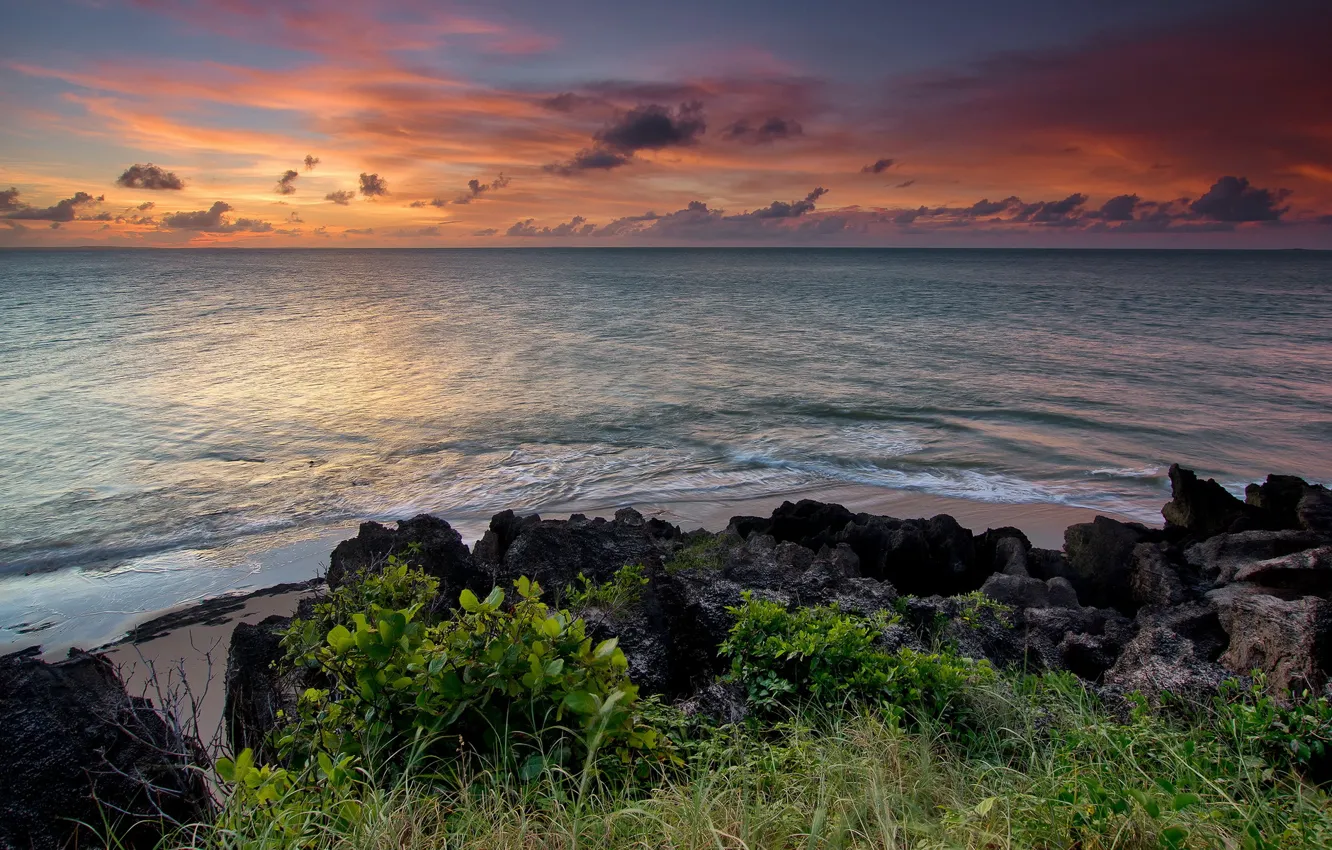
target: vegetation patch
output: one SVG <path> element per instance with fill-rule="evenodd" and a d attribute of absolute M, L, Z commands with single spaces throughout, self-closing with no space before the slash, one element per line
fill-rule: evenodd
<path fill-rule="evenodd" d="M 640 564 L 630 564 L 622 567 L 614 573 L 609 581 L 600 584 L 592 582 L 581 571 L 577 578 L 577 584 L 565 587 L 565 601 L 574 609 L 596 607 L 611 612 L 617 612 L 636 604 L 641 600 L 642 590 L 649 582 L 645 567 Z"/>
<path fill-rule="evenodd" d="M 668 573 L 675 573 L 692 570 L 720 570 L 724 564 L 724 558 L 729 546 L 724 534 L 704 534 L 684 546 L 665 562 L 665 568 Z"/>

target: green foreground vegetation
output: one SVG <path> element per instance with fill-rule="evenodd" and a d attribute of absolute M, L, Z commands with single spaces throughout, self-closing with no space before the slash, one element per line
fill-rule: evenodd
<path fill-rule="evenodd" d="M 883 651 L 877 638 L 893 617 L 859 618 L 828 608 L 794 610 L 746 597 L 722 652 L 732 666 L 722 685 L 748 704 L 748 718 L 725 727 L 640 695 L 627 678 L 627 661 L 614 640 L 592 641 L 582 620 L 540 602 L 541 588 L 525 579 L 482 600 L 464 591 L 458 611 L 441 620 L 426 616 L 435 581 L 396 560 L 382 574 L 334 592 L 310 620 L 294 623 L 285 640 L 287 662 L 314 681 L 260 760 L 250 750 L 217 764 L 228 797 L 215 824 L 181 831 L 177 845 L 214 848 L 1021 848 L 1299 848 L 1332 846 L 1332 803 L 1316 781 L 1332 750 L 1332 708 L 1325 699 L 1276 700 L 1264 693 L 1262 681 L 1205 701 L 1102 700 L 1070 674 L 1013 675 L 948 652 Z M 628 568 L 614 589 L 582 583 L 565 595 L 633 605 L 642 570 Z"/>

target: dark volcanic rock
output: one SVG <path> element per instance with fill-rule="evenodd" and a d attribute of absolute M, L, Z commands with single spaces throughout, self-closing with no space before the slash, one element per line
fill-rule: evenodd
<path fill-rule="evenodd" d="M 993 599 L 1016 608 L 1042 608 L 1049 607 L 1049 589 L 1046 583 L 1040 579 L 1011 574 L 997 573 L 990 576 L 982 587 L 981 592 Z"/>
<path fill-rule="evenodd" d="M 1059 576 L 1046 580 L 1049 607 L 1074 608 L 1081 607 L 1075 588 L 1067 579 Z"/>
<path fill-rule="evenodd" d="M 1308 486 L 1296 507 L 1296 516 L 1300 528 L 1327 537 L 1332 536 L 1332 493 L 1325 486 Z"/>
<path fill-rule="evenodd" d="M 1105 682 L 1155 698 L 1166 692 L 1176 696 L 1192 695 L 1197 696 L 1215 692 L 1231 674 L 1222 667 L 1199 656 L 1193 641 L 1167 629 L 1156 626 L 1143 629 L 1127 644 L 1116 662 L 1105 674 Z"/>
<path fill-rule="evenodd" d="M 236 752 L 246 748 L 254 750 L 257 762 L 272 761 L 272 754 L 267 751 L 265 736 L 277 725 L 278 710 L 290 711 L 294 706 L 289 689 L 282 686 L 284 678 L 275 666 L 282 657 L 281 634 L 291 623 L 292 618 L 273 615 L 256 624 L 238 623 L 232 634 L 226 667 L 223 717 L 228 741 Z"/>
<path fill-rule="evenodd" d="M 1184 552 L 1185 561 L 1199 573 L 1202 579 L 1214 585 L 1221 585 L 1233 581 L 1237 572 L 1249 563 L 1269 560 L 1320 546 L 1321 537 L 1308 531 L 1288 530 L 1274 531 L 1256 530 L 1237 533 L 1217 535 L 1187 548 Z"/>
<path fill-rule="evenodd" d="M 588 519 L 578 514 L 568 520 L 543 520 L 535 516 L 517 520 L 509 510 L 493 517 L 490 529 L 475 548 L 475 590 L 483 591 L 497 585 L 507 591 L 521 575 L 538 581 L 548 593 L 559 593 L 582 573 L 591 581 L 604 582 L 625 565 L 660 566 L 671 542 L 680 537 L 678 529 L 658 523 L 649 523 L 634 509 L 621 509 L 611 521 L 600 518 Z M 457 603 L 455 592 L 450 598 L 450 604 Z"/>
<path fill-rule="evenodd" d="M 105 818 L 115 822 L 124 811 L 128 822 L 141 822 L 120 835 L 127 848 L 153 848 L 171 824 L 195 822 L 207 812 L 208 795 L 200 774 L 188 767 L 197 756 L 144 700 L 128 696 L 111 663 L 101 656 L 78 654 L 65 662 L 49 665 L 36 660 L 29 652 L 0 658 L 0 824 L 0 847 L 40 850 L 103 844 L 77 821 L 101 827 Z"/>
<path fill-rule="evenodd" d="M 1327 597 L 1332 591 L 1332 547 L 1323 547 L 1277 558 L 1249 563 L 1238 569 L 1234 577 L 1235 582 L 1249 582 L 1266 587 L 1290 590 Z"/>
<path fill-rule="evenodd" d="M 1079 598 L 1086 604 L 1101 607 L 1114 607 L 1131 611 L 1135 607 L 1129 582 L 1129 576 L 1135 546 L 1152 538 L 1152 532 L 1144 526 L 1134 523 L 1124 523 L 1099 515 L 1090 523 L 1071 525 L 1065 530 L 1065 547 L 1066 559 L 1062 565 L 1063 573 L 1076 590 Z"/>
<path fill-rule="evenodd" d="M 410 556 L 410 562 L 428 574 L 440 579 L 442 590 L 462 589 L 474 575 L 472 556 L 459 535 L 446 521 L 423 513 L 409 520 L 398 521 L 396 531 L 375 522 L 362 523 L 357 537 L 339 543 L 332 553 L 327 578 L 328 588 L 333 589 L 366 571 L 382 569 L 390 555 L 406 556 L 413 547 L 419 547 L 419 552 Z"/>
<path fill-rule="evenodd" d="M 1299 527 L 1297 507 L 1308 485 L 1303 479 L 1294 476 L 1276 475 L 1268 475 L 1265 482 L 1261 484 L 1254 483 L 1247 486 L 1245 502 L 1249 505 L 1263 511 L 1274 520 L 1278 528 L 1294 529 Z"/>
<path fill-rule="evenodd" d="M 1229 635 L 1229 646 L 1219 661 L 1232 671 L 1243 674 L 1256 669 L 1266 673 L 1269 685 L 1278 692 L 1290 690 L 1297 694 L 1307 688 L 1315 693 L 1322 691 L 1332 667 L 1332 602 L 1316 596 L 1306 596 L 1248 584 L 1235 583 L 1209 593 L 1208 598 L 1215 606 L 1222 626 Z"/>
<path fill-rule="evenodd" d="M 1133 548 L 1129 579 L 1131 596 L 1135 605 L 1175 605 L 1183 602 L 1190 597 L 1178 568 L 1169 558 L 1167 548 L 1164 544 L 1141 543 Z"/>
<path fill-rule="evenodd" d="M 1197 657 L 1209 661 L 1217 661 L 1228 646 L 1230 639 L 1221 624 L 1215 605 L 1206 598 L 1171 606 L 1145 606 L 1138 611 L 1135 620 L 1140 629 L 1160 628 L 1168 630 L 1192 641 Z"/>
<path fill-rule="evenodd" d="M 1273 523 L 1264 510 L 1244 503 L 1232 495 L 1213 479 L 1201 480 L 1192 471 L 1173 464 L 1168 471 L 1172 487 L 1172 500 L 1161 509 L 1168 527 L 1181 529 L 1196 538 L 1203 539 L 1217 534 L 1263 528 Z"/>
<path fill-rule="evenodd" d="M 1029 566 L 1029 554 L 1033 547 L 1024 533 L 1013 527 L 1005 527 L 997 529 L 987 529 L 984 533 L 974 536 L 975 560 L 978 568 L 982 568 L 991 573 L 1002 573 L 1019 576 L 1033 575 Z"/>

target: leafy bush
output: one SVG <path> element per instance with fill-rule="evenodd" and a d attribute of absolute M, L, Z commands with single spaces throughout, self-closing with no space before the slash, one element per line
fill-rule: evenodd
<path fill-rule="evenodd" d="M 1325 697 L 1313 697 L 1308 691 L 1284 703 L 1271 695 L 1265 676 L 1256 670 L 1251 685 L 1247 690 L 1231 683 L 1214 702 L 1214 721 L 1227 737 L 1244 749 L 1251 749 L 1261 754 L 1271 765 L 1292 767 L 1306 771 L 1319 780 L 1332 779 L 1332 703 Z"/>
<path fill-rule="evenodd" d="M 640 564 L 630 564 L 622 567 L 614 573 L 609 581 L 599 584 L 593 582 L 580 572 L 578 576 L 579 586 L 570 585 L 565 591 L 566 602 L 574 608 L 597 607 L 612 611 L 617 611 L 635 604 L 641 599 L 642 589 L 649 582 L 645 567 Z"/>
<path fill-rule="evenodd" d="M 737 619 L 720 651 L 732 660 L 731 676 L 745 685 L 751 703 L 762 710 L 795 700 L 807 699 L 824 706 L 837 707 L 849 702 L 862 702 L 933 715 L 962 708 L 953 700 L 964 688 L 994 677 L 988 662 L 902 649 L 889 653 L 876 646 L 879 634 L 892 620 L 884 613 L 872 618 L 843 614 L 835 606 L 789 609 L 782 605 L 755 599 L 747 592 L 742 605 L 728 609 Z"/>

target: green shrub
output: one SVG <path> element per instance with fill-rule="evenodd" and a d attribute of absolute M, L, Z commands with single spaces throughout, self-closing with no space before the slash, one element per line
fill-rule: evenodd
<path fill-rule="evenodd" d="M 1332 703 L 1325 697 L 1314 697 L 1307 691 L 1284 702 L 1271 695 L 1265 676 L 1259 671 L 1254 671 L 1252 684 L 1246 689 L 1230 682 L 1214 702 L 1212 719 L 1220 730 L 1241 749 L 1250 749 L 1261 754 L 1272 765 L 1309 770 L 1326 780 L 1332 760 Z"/>
<path fill-rule="evenodd" d="M 731 677 L 745 685 L 751 703 L 762 710 L 801 699 L 836 708 L 850 702 L 869 703 L 933 715 L 960 708 L 953 699 L 968 686 L 993 678 L 993 671 L 988 662 L 902 649 L 889 653 L 876 646 L 879 633 L 893 621 L 884 613 L 870 619 L 841 613 L 835 606 L 789 609 L 773 602 L 756 600 L 746 591 L 742 605 L 728 609 L 737 619 L 720 651 L 731 660 Z"/>
<path fill-rule="evenodd" d="M 572 608 L 598 607 L 612 612 L 619 611 L 640 601 L 643 587 L 649 583 L 645 567 L 640 564 L 630 564 L 622 567 L 614 573 L 609 581 L 599 584 L 593 582 L 580 572 L 578 576 L 578 586 L 570 585 L 565 590 L 565 600 Z"/>
<path fill-rule="evenodd" d="M 674 573 L 690 570 L 718 570 L 723 566 L 725 553 L 729 547 L 725 534 L 704 534 L 688 543 L 667 560 L 664 566 L 667 573 Z"/>

